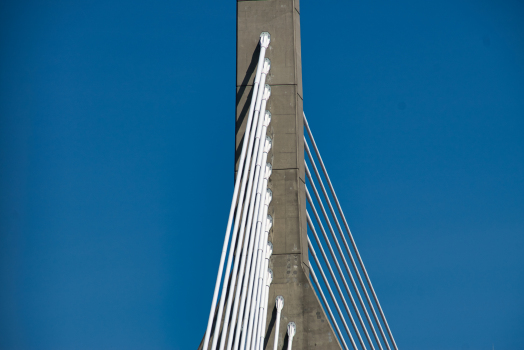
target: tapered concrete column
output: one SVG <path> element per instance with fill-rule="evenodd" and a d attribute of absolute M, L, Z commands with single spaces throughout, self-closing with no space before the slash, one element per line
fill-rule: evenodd
<path fill-rule="evenodd" d="M 264 1 L 237 1 L 237 48 L 235 173 L 237 168 L 253 86 L 259 52 L 258 42 L 260 33 L 266 31 L 270 33 L 272 39 L 265 56 L 271 60 L 271 70 L 265 82 L 271 86 L 272 95 L 265 107 L 272 113 L 272 122 L 267 132 L 273 139 L 273 146 L 267 160 L 274 166 L 268 187 L 273 191 L 273 199 L 268 212 L 275 218 L 268 239 L 273 243 L 273 253 L 268 265 L 273 271 L 273 281 L 268 294 L 267 324 L 263 326 L 265 334 L 263 349 L 272 349 L 275 336 L 279 337 L 279 348 L 285 344 L 286 328 L 280 327 L 279 334 L 275 334 L 276 311 L 275 302 L 277 296 L 283 296 L 286 301 L 281 313 L 281 324 L 295 322 L 296 334 L 293 340 L 293 350 L 320 349 L 337 350 L 342 349 L 309 280 L 309 266 L 307 238 L 303 129 L 303 97 L 301 59 L 300 16 L 299 0 L 268 0 Z"/>

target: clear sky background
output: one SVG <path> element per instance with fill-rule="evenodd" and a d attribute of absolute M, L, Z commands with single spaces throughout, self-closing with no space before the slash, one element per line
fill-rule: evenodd
<path fill-rule="evenodd" d="M 0 349 L 196 349 L 204 334 L 233 187 L 235 83 L 235 1 L 3 1 L 0 6 Z M 524 349 L 524 3 L 517 1 L 359 1 L 301 1 L 304 109 L 400 349 Z"/>

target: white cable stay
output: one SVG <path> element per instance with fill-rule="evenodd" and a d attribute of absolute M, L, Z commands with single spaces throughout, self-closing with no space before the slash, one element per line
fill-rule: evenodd
<path fill-rule="evenodd" d="M 258 342 L 254 349 L 258 349 L 262 350 L 264 339 L 265 328 L 267 320 L 267 312 L 266 312 L 268 301 L 269 288 L 273 278 L 273 273 L 269 267 L 269 260 L 272 254 L 273 246 L 271 242 L 267 242 L 266 254 L 265 256 L 266 258 L 264 264 L 263 271 L 267 271 L 264 277 L 264 288 L 262 296 L 262 302 L 260 306 L 259 318 L 258 337 Z"/>
<path fill-rule="evenodd" d="M 333 324 L 334 325 L 340 340 L 343 343 L 345 350 L 349 350 L 349 349 L 346 343 L 343 335 L 333 314 L 326 298 L 317 278 L 310 260 L 309 262 L 310 269 L 310 273 L 317 288 L 319 292 L 326 309 L 327 309 L 329 315 Z M 350 338 L 352 342 L 354 349 L 357 349 L 355 344 L 350 334 Z M 319 264 L 319 268 L 321 268 L 320 266 Z"/>
<path fill-rule="evenodd" d="M 287 326 L 288 340 L 288 345 L 287 350 L 292 350 L 292 345 L 293 339 L 296 333 L 296 324 L 293 322 L 289 322 Z"/>
<path fill-rule="evenodd" d="M 253 291 L 252 301 L 249 319 L 247 338 L 246 349 L 251 349 L 251 342 L 254 346 L 256 342 L 257 331 L 258 315 L 260 311 L 261 295 L 263 287 L 263 280 L 264 276 L 263 263 L 262 259 L 265 258 L 267 246 L 268 230 L 265 229 L 266 220 L 261 220 L 257 226 L 257 231 L 260 226 L 260 231 L 264 233 L 260 236 L 260 240 L 258 245 L 257 260 L 255 271 L 255 285 Z M 266 216 L 268 207 L 265 205 Z"/>
<path fill-rule="evenodd" d="M 238 165 L 238 174 L 235 183 L 233 195 L 222 251 L 212 300 L 204 342 L 203 349 L 208 350 L 210 335 L 216 308 L 216 304 L 221 283 L 225 258 L 227 252 L 227 248 L 229 244 L 230 232 L 238 197 L 239 206 L 241 206 L 243 196 L 238 196 L 238 191 L 240 183 L 243 178 L 243 174 L 244 162 L 249 165 L 250 157 L 246 157 L 246 151 L 252 147 L 252 141 L 248 136 L 251 130 L 256 128 L 256 125 L 252 125 L 254 108 L 257 96 L 258 83 L 261 77 L 262 67 L 264 61 L 265 53 L 270 41 L 270 34 L 265 32 L 260 35 L 260 46 L 261 46 L 255 79 L 253 94 L 247 119 L 246 129 L 240 157 Z M 227 288 L 227 283 L 223 283 L 224 288 Z M 234 244 L 235 239 L 232 239 L 232 244 Z M 220 322 L 219 317 L 216 322 Z M 215 329 L 220 328 L 215 326 Z"/>
<path fill-rule="evenodd" d="M 252 296 L 255 295 L 253 291 L 258 287 L 258 282 L 260 274 L 261 268 L 262 255 L 265 250 L 262 242 L 267 243 L 267 236 L 264 240 L 265 227 L 267 212 L 268 202 L 260 207 L 256 222 L 255 238 L 255 244 L 257 248 L 257 253 L 253 252 L 252 261 L 252 265 L 250 273 L 249 287 L 247 299 L 248 304 L 244 312 L 244 319 L 240 349 L 243 349 L 246 339 L 246 326 L 248 326 L 247 333 L 247 348 L 248 350 L 251 338 L 253 319 L 255 310 L 252 309 L 257 306 Z M 261 103 L 261 110 L 265 110 L 266 104 L 271 92 L 269 85 L 266 85 L 264 89 L 264 94 Z M 265 177 L 264 180 L 265 185 L 267 188 L 267 180 Z M 249 314 L 249 323 L 245 322 Z"/>
<path fill-rule="evenodd" d="M 267 256 L 267 243 L 262 248 L 262 246 L 267 240 L 267 238 L 262 238 L 267 234 L 267 230 L 261 229 L 264 233 L 260 237 L 259 244 L 259 248 L 257 252 L 257 262 L 255 274 L 259 271 L 259 276 L 258 281 L 255 277 L 255 286 L 253 291 L 252 304 L 252 308 L 255 304 L 255 314 L 253 320 L 252 337 L 248 341 L 248 345 L 245 349 L 250 349 L 250 343 L 252 342 L 253 349 L 257 349 L 253 346 L 255 346 L 258 334 L 258 325 L 261 301 L 263 297 L 262 295 L 264 287 L 263 283 L 264 279 L 267 274 L 267 264 L 264 268 Z M 255 300 L 255 291 L 257 292 Z M 249 330 L 248 333 L 249 336 Z"/>
<path fill-rule="evenodd" d="M 333 293 L 329 282 L 323 271 L 323 270 L 316 255 L 310 240 L 308 236 L 308 241 L 309 251 L 313 256 L 316 263 L 322 275 L 329 292 L 334 303 L 348 335 L 350 337 L 353 347 L 357 349 L 356 343 L 355 343 L 350 330 L 347 324 L 344 316 Z M 321 245 L 319 244 L 319 246 L 322 250 L 324 257 L 332 278 L 335 282 L 342 300 L 346 307 L 347 312 L 356 334 L 363 349 L 366 350 L 365 346 L 357 326 L 353 318 L 345 300 L 344 296 L 341 291 L 332 269 L 323 250 Z M 315 229 L 308 212 L 306 212 L 308 224 L 310 229 L 314 234 L 318 244 L 319 243 L 318 236 Z"/>
<path fill-rule="evenodd" d="M 248 149 L 248 154 L 247 159 L 251 159 L 251 153 L 254 152 L 253 157 L 253 161 L 251 161 L 250 171 L 245 173 L 242 182 L 240 198 L 243 198 L 246 187 L 246 183 L 249 178 L 249 185 L 252 185 L 254 178 L 254 168 L 256 164 L 254 160 L 263 147 L 265 142 L 260 142 L 261 133 L 268 125 L 264 126 L 264 115 L 260 107 L 262 104 L 265 112 L 265 101 L 267 101 L 267 85 L 263 92 L 261 87 L 264 86 L 265 80 L 270 68 L 270 61 L 266 58 L 263 65 L 259 86 L 259 92 L 255 107 L 254 117 L 258 120 L 256 129 L 251 129 L 250 145 Z M 235 217 L 235 221 L 232 238 L 225 275 L 224 277 L 223 292 L 221 295 L 215 327 L 215 335 L 213 339 L 211 350 L 216 349 L 224 305 L 227 294 L 231 294 L 234 288 L 234 283 L 231 284 L 230 293 L 227 293 L 227 287 L 229 283 L 231 265 L 233 260 L 240 219 L 242 217 L 243 224 L 245 221 L 245 214 L 241 215 L 243 206 L 238 205 Z M 251 194 L 249 187 L 247 193 L 244 203 L 244 207 L 247 209 Z M 224 339 L 227 331 L 227 327 L 223 327 Z M 252 148 L 253 138 L 253 134 L 255 134 L 255 144 Z M 246 160 L 245 168 L 250 165 Z M 237 277 L 233 275 L 233 280 Z M 242 211 L 246 214 L 247 210 Z M 225 321 L 228 322 L 229 316 Z M 223 341 L 221 345 L 223 350 Z"/>
<path fill-rule="evenodd" d="M 239 295 L 241 291 L 241 278 L 244 277 L 244 267 L 246 258 L 245 251 L 248 245 L 247 238 L 243 248 L 244 253 L 242 255 L 241 270 L 239 274 L 239 279 L 235 297 L 235 306 L 233 312 L 231 324 L 231 329 L 229 330 L 228 345 L 229 349 L 233 340 L 234 328 L 236 321 L 237 310 Z M 261 192 L 264 187 L 267 187 L 267 182 L 266 173 L 268 178 L 271 171 L 271 166 L 268 162 L 264 169 L 259 173 L 258 168 L 255 175 L 259 178 L 257 182 L 258 184 L 258 189 L 253 188 L 254 193 L 256 190 L 256 200 L 255 209 L 260 207 Z M 266 136 L 264 150 L 261 162 L 263 164 L 267 159 L 267 154 L 271 146 L 271 138 Z M 250 205 L 249 213 L 250 219 L 253 218 L 253 205 Z M 228 311 L 230 310 L 230 305 L 233 299 L 232 292 L 228 302 Z M 225 342 L 225 337 L 222 337 L 220 348 L 222 350 Z M 226 321 L 229 317 L 229 312 L 226 312 Z M 272 222 L 272 217 L 268 215 L 268 220 Z M 224 329 L 227 329 L 227 322 L 225 322 Z M 238 248 L 237 255 L 237 258 L 240 253 Z M 241 244 L 243 242 L 239 242 L 239 249 Z M 254 245 L 250 242 L 251 247 Z M 247 232 L 245 236 L 249 235 Z M 258 215 L 258 210 L 256 212 Z M 266 184 L 264 185 L 265 180 Z"/>
<path fill-rule="evenodd" d="M 305 168 L 308 180 L 315 194 L 316 199 L 319 204 L 324 217 L 335 242 L 339 253 L 342 258 L 345 267 L 353 287 L 359 300 L 360 304 L 380 349 L 383 350 L 382 346 L 374 327 L 368 312 L 352 274 L 345 257 L 329 219 L 315 185 L 308 167 L 305 163 Z M 306 140 L 304 138 L 304 146 L 314 170 L 318 181 L 331 211 L 331 213 L 334 217 L 340 234 L 343 239 L 343 234 L 330 202 L 321 178 L 311 154 Z M 366 338 L 372 347 L 373 348 L 372 342 L 370 338 L 361 316 L 357 311 L 358 316 L 360 322 L 365 331 Z M 350 257 L 354 268 L 358 275 L 358 269 L 350 252 Z M 353 307 L 358 310 L 352 296 L 350 295 Z M 310 201 L 311 206 L 315 205 Z M 348 288 L 346 283 L 345 286 Z"/>
<path fill-rule="evenodd" d="M 259 315 L 260 319 L 258 322 L 258 341 L 256 345 L 255 344 L 255 349 L 261 350 L 264 345 L 264 335 L 266 328 L 267 314 L 266 310 L 267 308 L 267 304 L 269 293 L 269 288 L 273 279 L 273 270 L 267 268 L 266 276 L 264 276 L 264 291 L 262 294 L 262 302 L 260 305 L 260 313 Z M 273 250 L 273 245 L 269 241 L 268 245 L 267 249 L 271 249 L 271 253 Z M 267 262 L 263 264 L 267 267 Z M 272 254 L 266 254 L 267 256 Z M 271 248 L 269 245 L 271 244 Z"/>
<path fill-rule="evenodd" d="M 274 340 L 273 350 L 277 350 L 278 345 L 279 331 L 280 322 L 281 312 L 284 306 L 284 300 L 283 296 L 277 296 L 275 302 L 275 306 L 277 310 L 276 321 L 275 331 Z"/>
<path fill-rule="evenodd" d="M 243 286 L 241 305 L 239 312 L 239 319 L 238 323 L 241 328 L 235 336 L 234 349 L 242 349 L 245 343 L 247 332 L 249 313 L 251 307 L 254 282 L 255 278 L 256 260 L 257 256 L 256 252 L 252 252 L 249 260 L 250 270 L 246 269 L 246 274 Z M 270 189 L 267 189 L 267 181 L 266 184 L 266 193 L 264 197 L 265 199 L 262 208 L 262 215 L 266 215 L 266 227 L 271 227 L 272 223 L 272 219 L 271 216 L 267 215 L 267 209 L 272 197 L 272 193 Z M 256 233 L 253 242 L 258 250 L 258 243 L 260 240 L 261 233 L 259 228 L 252 228 Z M 259 226 L 258 221 L 254 223 L 255 227 Z M 240 340 L 241 348 L 238 347 Z M 246 277 L 249 272 L 249 279 Z M 242 333 L 242 339 L 239 338 Z M 252 251 L 252 247 L 250 247 L 250 251 Z"/>
<path fill-rule="evenodd" d="M 319 247 L 322 255 L 327 266 L 333 281 L 343 303 L 352 325 L 358 337 L 360 343 L 364 350 L 366 349 L 366 347 L 361 336 L 357 325 L 355 322 L 351 312 L 341 288 L 327 256 L 325 252 L 319 237 L 314 227 L 308 212 L 307 212 L 307 220 L 312 232 Z M 349 289 L 332 248 L 326 236 L 325 231 L 320 222 L 318 222 L 325 239 L 326 239 L 332 257 L 336 264 L 339 274 L 342 279 L 348 293 L 354 309 L 358 315 L 359 311 L 355 304 L 350 290 Z M 318 215 L 315 211 L 315 215 L 318 221 Z M 310 193 L 307 193 L 308 198 Z M 366 326 L 363 326 L 364 331 Z M 372 348 L 374 346 L 371 344 Z M 309 243 L 309 236 L 308 241 Z"/>
<path fill-rule="evenodd" d="M 253 254 L 254 263 L 250 278 L 249 292 L 251 295 L 246 306 L 245 311 L 241 345 L 240 349 L 250 349 L 251 339 L 253 328 L 253 322 L 255 318 L 256 298 L 257 298 L 256 291 L 258 279 L 257 273 L 260 276 L 261 257 L 264 251 L 260 246 L 262 241 L 267 241 L 268 230 L 267 227 L 268 223 L 267 220 L 263 228 L 260 222 L 257 223 L 257 232 L 263 231 L 265 232 L 257 235 L 260 239 L 258 245 L 258 250 L 257 254 Z M 267 189 L 268 203 L 271 199 L 272 193 L 270 189 Z M 264 205 L 264 214 L 267 215 L 268 205 Z M 247 346 L 246 341 L 248 341 Z"/>
<path fill-rule="evenodd" d="M 330 241 L 327 236 L 313 201 L 306 186 L 306 197 L 312 208 L 314 214 L 323 234 L 339 273 L 342 278 L 344 285 L 349 296 L 350 300 L 359 320 L 360 324 L 371 347 L 374 350 L 374 345 L 368 333 L 365 325 L 351 292 L 333 249 Z M 329 219 L 321 201 L 319 194 L 313 181 L 307 164 L 305 164 L 305 169 L 307 177 L 322 211 L 322 212 L 330 230 L 331 234 L 344 263 L 344 265 L 357 295 L 359 295 L 359 292 L 352 275 L 335 233 L 329 221 Z M 364 311 L 367 312 L 362 301 L 361 305 Z M 365 350 L 365 347 L 359 335 L 359 340 L 364 348 Z M 328 264 L 330 262 L 326 260 Z M 372 322 L 371 325 L 373 327 Z"/>
<path fill-rule="evenodd" d="M 248 214 L 252 217 L 252 208 L 254 207 L 256 199 L 260 200 L 260 196 L 256 196 L 257 192 L 257 187 L 262 186 L 264 175 L 264 168 L 261 172 L 261 166 L 267 161 L 267 154 L 271 146 L 271 139 L 267 137 L 264 141 L 260 139 L 266 135 L 266 131 L 271 119 L 271 115 L 269 112 L 264 114 L 260 113 L 259 122 L 262 120 L 261 125 L 257 130 L 255 140 L 255 144 L 254 149 L 257 153 L 256 162 L 252 162 L 249 173 L 250 175 L 245 202 L 249 201 L 249 212 L 246 205 L 242 212 L 242 219 L 236 256 L 240 256 L 246 221 Z M 225 315 L 221 341 L 219 350 L 223 350 L 224 348 L 230 315 L 231 307 L 233 300 L 234 289 L 237 273 L 239 263 L 241 259 L 236 258 L 232 275 L 231 286 L 228 295 L 228 302 Z M 212 349 L 215 350 L 215 339 L 214 337 Z M 224 292 L 221 299 L 221 306 L 224 298 Z M 234 330 L 234 326 L 230 328 Z M 232 325 L 235 324 L 233 320 Z"/>
<path fill-rule="evenodd" d="M 345 227 L 347 233 L 350 239 L 360 265 L 373 296 L 375 302 L 379 310 L 383 322 L 386 328 L 395 350 L 398 350 L 395 340 L 388 324 L 381 306 L 359 252 L 355 241 L 353 237 L 337 196 L 330 179 L 315 141 L 307 121 L 305 114 L 303 114 L 304 120 L 304 125 L 311 141 L 312 145 L 322 169 L 327 182 L 336 205 Z M 357 273 L 358 278 L 372 312 L 380 330 L 388 350 L 391 349 L 382 329 L 382 326 L 378 318 L 366 288 L 354 261 L 348 244 L 338 222 L 336 215 L 333 215 L 338 226 L 346 249 L 349 255 L 353 265 Z M 330 199 L 326 198 L 326 202 L 330 203 Z"/>
<path fill-rule="evenodd" d="M 234 303 L 232 324 L 234 325 L 237 314 L 238 304 L 240 298 L 240 308 L 238 314 L 239 319 L 235 338 L 234 349 L 238 349 L 242 324 L 244 315 L 244 308 L 248 289 L 248 285 L 252 285 L 254 274 L 250 275 L 252 261 L 254 260 L 253 253 L 255 243 L 259 241 L 256 230 L 260 208 L 268 205 L 271 200 L 271 195 L 267 196 L 267 182 L 272 170 L 271 163 L 266 163 L 262 184 L 257 188 L 255 208 L 253 214 L 250 212 L 254 209 L 251 206 L 247 226 L 250 238 L 248 248 L 247 240 L 243 248 L 240 275 L 244 276 L 242 285 L 239 280 Z M 233 342 L 233 334 L 234 330 L 230 330 L 230 335 L 228 339 L 227 349 L 230 350 Z M 271 139 L 266 135 L 266 142 L 270 144 L 263 156 L 263 161 L 267 161 L 267 154 L 271 145 Z M 267 222 L 266 226 L 269 231 L 273 222 L 271 216 L 267 215 Z M 242 297 L 239 296 L 242 290 Z M 266 114 L 270 114 L 267 110 Z M 244 272 L 244 267 L 247 261 Z M 248 309 L 250 304 L 248 302 Z"/>

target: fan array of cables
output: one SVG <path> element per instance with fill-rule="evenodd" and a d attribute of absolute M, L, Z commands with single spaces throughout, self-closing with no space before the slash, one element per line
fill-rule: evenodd
<path fill-rule="evenodd" d="M 392 334 L 354 240 L 307 121 L 304 114 L 304 125 L 308 136 L 304 136 L 306 184 L 308 239 L 310 262 L 310 276 L 320 298 L 341 343 L 345 350 L 349 350 L 348 343 L 355 349 L 393 349 L 398 350 Z M 337 314 L 333 313 L 332 309 L 336 309 Z M 328 291 L 328 298 L 324 291 Z M 336 205 L 337 212 L 332 204 Z M 339 328 L 342 323 L 343 329 Z M 329 194 L 327 189 L 325 183 L 329 189 Z M 329 273 L 327 277 L 325 270 Z"/>
<path fill-rule="evenodd" d="M 272 198 L 272 193 L 267 184 L 272 171 L 272 165 L 266 161 L 273 141 L 265 134 L 271 119 L 271 113 L 266 110 L 266 104 L 271 94 L 271 86 L 264 84 L 272 63 L 264 56 L 270 41 L 270 34 L 265 32 L 260 35 L 260 53 L 239 161 L 232 202 L 202 350 L 247 350 L 263 350 L 269 290 L 273 275 L 268 267 L 273 248 L 267 237 L 273 220 L 267 211 Z M 310 262 L 310 277 L 344 349 L 349 350 L 348 343 L 355 349 L 398 350 L 392 334 L 352 235 L 304 114 L 304 125 L 308 135 L 304 137 L 307 210 L 309 256 L 314 260 Z M 297 326 L 291 321 L 287 327 L 288 338 L 287 349 L 291 350 L 293 337 Z M 284 299 L 279 295 L 276 300 L 277 316 L 277 335 Z M 274 350 L 278 344 L 278 336 L 275 336 Z M 316 276 L 319 271 L 321 280 Z"/>
<path fill-rule="evenodd" d="M 267 298 L 273 272 L 267 267 L 273 246 L 267 241 L 273 220 L 268 214 L 268 207 L 272 198 L 271 190 L 266 187 L 272 170 L 271 164 L 266 162 L 272 141 L 266 134 L 267 128 L 271 120 L 271 114 L 266 109 L 266 104 L 271 94 L 271 87 L 265 84 L 266 77 L 269 72 L 271 63 L 264 55 L 271 39 L 269 33 L 263 32 L 260 37 L 260 53 L 253 88 L 253 92 L 246 125 L 226 232 L 203 346 L 203 350 L 228 349 L 261 349 L 264 342 L 264 326 L 266 322 Z M 227 264 L 223 270 L 227 254 Z M 217 305 L 219 293 L 220 299 Z"/>

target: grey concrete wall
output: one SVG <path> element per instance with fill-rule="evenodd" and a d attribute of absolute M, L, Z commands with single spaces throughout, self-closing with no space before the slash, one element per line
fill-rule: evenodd
<path fill-rule="evenodd" d="M 235 162 L 235 172 L 241 148 L 259 51 L 258 44 L 260 32 L 267 31 L 272 35 L 266 55 L 271 61 L 271 69 L 266 81 L 273 89 L 266 108 L 272 113 L 272 121 L 267 133 L 273 138 L 273 146 L 268 158 L 272 163 L 274 169 L 268 185 L 273 190 L 273 200 L 268 210 L 275 220 L 269 236 L 274 248 L 270 264 L 274 274 L 273 282 L 270 288 L 267 320 L 265 349 L 272 349 L 275 333 L 275 297 L 280 294 L 286 299 L 282 313 L 279 334 L 279 349 L 287 349 L 286 327 L 288 322 L 296 322 L 297 332 L 293 342 L 293 349 L 342 349 L 333 331 L 309 280 L 309 270 L 307 240 L 303 129 L 303 102 L 299 0 L 268 0 L 264 1 L 237 1 L 237 87 Z"/>

